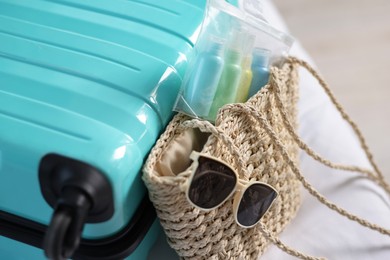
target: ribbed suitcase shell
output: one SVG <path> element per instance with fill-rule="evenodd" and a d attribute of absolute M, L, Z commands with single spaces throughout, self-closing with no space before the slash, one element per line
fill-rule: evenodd
<path fill-rule="evenodd" d="M 83 238 L 96 239 L 114 235 L 130 221 L 146 191 L 140 179 L 140 170 L 146 156 L 159 134 L 172 116 L 172 110 L 190 54 L 197 37 L 204 15 L 206 0 L 166 0 L 162 1 L 146 0 L 49 0 L 0 0 L 0 210 L 47 226 L 53 210 L 44 200 L 40 191 L 37 173 L 41 158 L 48 153 L 54 153 L 77 159 L 92 165 L 104 172 L 112 185 L 114 194 L 115 212 L 111 220 L 97 224 L 87 224 L 83 233 Z M 17 243 L 6 238 L 0 238 L 0 259 L 12 259 L 10 254 L 14 254 L 14 259 L 35 259 L 28 248 L 16 251 L 13 247 L 24 248 Z"/>

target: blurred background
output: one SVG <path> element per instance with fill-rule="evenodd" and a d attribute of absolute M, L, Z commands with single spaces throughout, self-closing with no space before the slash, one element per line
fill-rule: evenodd
<path fill-rule="evenodd" d="M 292 35 L 299 40 L 312 57 L 338 99 L 361 129 L 367 140 L 376 161 L 390 182 L 390 0 L 274 0 L 275 4 L 283 16 Z"/>

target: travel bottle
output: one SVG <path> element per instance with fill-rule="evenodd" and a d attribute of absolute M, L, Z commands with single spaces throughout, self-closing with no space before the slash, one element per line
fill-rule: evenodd
<path fill-rule="evenodd" d="M 198 55 L 195 62 L 192 67 L 192 73 L 185 87 L 183 95 L 186 103 L 187 102 L 191 115 L 204 118 L 208 116 L 218 85 L 224 67 L 223 52 L 224 47 L 222 39 L 212 37 L 206 42 L 204 50 Z"/>
<path fill-rule="evenodd" d="M 218 85 L 216 94 L 212 104 L 210 112 L 207 119 L 211 121 L 215 120 L 218 110 L 224 105 L 230 103 L 234 103 L 236 99 L 237 91 L 240 83 L 241 73 L 242 75 L 241 62 L 242 56 L 240 48 L 240 39 L 237 34 L 233 34 L 231 42 L 228 47 L 225 51 L 224 60 L 225 61 L 221 77 Z"/>
<path fill-rule="evenodd" d="M 243 56 L 241 64 L 242 72 L 240 80 L 240 84 L 238 88 L 236 97 L 235 102 L 239 103 L 243 103 L 244 102 L 248 99 L 249 91 L 250 86 L 252 81 L 253 75 L 251 68 L 252 60 L 252 53 L 255 36 L 250 34 L 246 34 L 244 38 L 245 39 L 244 46 Z"/>
<path fill-rule="evenodd" d="M 255 94 L 264 86 L 268 83 L 269 77 L 269 65 L 270 51 L 265 49 L 256 48 L 253 52 L 253 58 L 251 67 L 252 69 L 253 76 L 249 92 L 249 97 L 253 96 Z"/>

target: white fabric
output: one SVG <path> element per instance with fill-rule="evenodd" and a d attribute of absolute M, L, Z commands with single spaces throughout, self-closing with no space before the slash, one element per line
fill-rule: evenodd
<path fill-rule="evenodd" d="M 355 223 L 329 209 L 303 190 L 302 205 L 296 218 L 291 222 L 279 237 L 283 242 L 297 250 L 315 256 L 322 256 L 328 259 L 357 260 L 376 259 L 374 260 L 390 259 L 390 238 Z M 300 135 L 310 146 L 323 156 L 335 162 L 351 164 L 368 167 L 368 163 L 360 146 L 350 128 L 342 119 L 322 89 L 306 71 L 301 71 L 300 98 L 299 107 Z M 301 157 L 301 169 L 305 177 L 324 195 L 331 201 L 357 215 L 390 229 L 390 198 L 383 190 L 371 182 L 354 173 L 332 170 L 316 162 L 302 152 Z M 162 235 L 150 255 L 150 259 L 177 259 L 177 255 L 168 247 Z M 280 16 L 271 2 L 264 0 L 264 12 L 269 22 L 276 27 L 284 31 L 287 30 Z M 272 244 L 261 259 L 295 259 L 282 251 Z M 291 51 L 292 55 L 302 58 L 312 63 L 310 59 L 297 41 Z"/>

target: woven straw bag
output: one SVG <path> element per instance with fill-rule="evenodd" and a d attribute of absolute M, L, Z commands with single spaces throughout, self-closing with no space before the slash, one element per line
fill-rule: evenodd
<path fill-rule="evenodd" d="M 385 182 L 383 176 L 374 162 L 361 133 L 339 105 L 323 80 L 306 62 L 291 57 L 281 68 L 272 68 L 269 84 L 243 104 L 232 104 L 224 106 L 219 112 L 214 125 L 206 121 L 190 118 L 182 114 L 176 115 L 170 123 L 152 150 L 145 164 L 143 178 L 149 192 L 149 196 L 155 207 L 162 226 L 167 236 L 169 245 L 184 259 L 255 259 L 264 252 L 269 243 L 273 243 L 285 252 L 303 259 L 319 259 L 299 252 L 283 244 L 277 237 L 296 214 L 300 204 L 300 184 L 322 203 L 350 219 L 379 232 L 389 235 L 390 231 L 351 214 L 327 200 L 310 185 L 299 171 L 298 162 L 298 151 L 300 147 L 316 160 L 332 168 L 360 172 L 381 186 L 389 193 L 389 185 Z M 298 79 L 298 66 L 304 67 L 316 77 L 342 115 L 353 127 L 373 167 L 374 171 L 352 166 L 334 164 L 318 155 L 305 144 L 296 133 L 297 121 Z M 215 210 L 203 211 L 194 207 L 188 202 L 185 192 L 185 188 L 191 173 L 192 162 L 188 157 L 193 150 L 215 157 L 227 163 L 238 172 L 239 178 L 246 181 L 258 180 L 265 183 L 276 189 L 279 195 L 275 202 L 257 225 L 248 229 L 238 226 L 233 215 L 233 198 L 229 199 Z"/>

